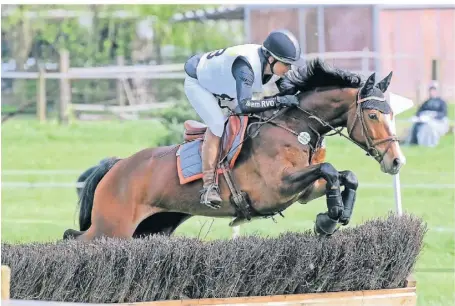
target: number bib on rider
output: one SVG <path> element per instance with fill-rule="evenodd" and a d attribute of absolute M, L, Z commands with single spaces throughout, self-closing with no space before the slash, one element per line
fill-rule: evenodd
<path fill-rule="evenodd" d="M 232 74 L 232 66 L 235 59 L 241 56 L 248 60 L 253 70 L 254 75 L 253 92 L 262 92 L 263 88 L 262 81 L 262 69 L 259 54 L 260 45 L 252 44 L 240 45 L 205 53 L 201 58 L 197 68 L 197 76 L 199 84 L 217 97 L 222 102 L 226 102 L 226 104 L 237 104 L 237 100 L 236 81 Z"/>

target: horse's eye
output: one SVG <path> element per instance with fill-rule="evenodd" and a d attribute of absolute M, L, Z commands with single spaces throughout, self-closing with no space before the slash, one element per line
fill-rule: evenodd
<path fill-rule="evenodd" d="M 371 113 L 368 115 L 370 119 L 375 120 L 379 119 L 378 118 L 376 113 Z"/>

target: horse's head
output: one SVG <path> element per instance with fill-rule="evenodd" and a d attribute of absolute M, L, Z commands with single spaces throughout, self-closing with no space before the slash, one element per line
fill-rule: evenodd
<path fill-rule="evenodd" d="M 375 73 L 371 75 L 363 85 L 359 74 L 331 67 L 319 59 L 308 61 L 308 66 L 298 68 L 289 72 L 280 86 L 284 94 L 292 94 L 299 92 L 300 106 L 293 112 L 298 113 L 302 111 L 313 115 L 309 117 L 318 120 L 321 124 L 317 127 L 320 134 L 324 134 L 337 127 L 347 127 L 349 137 L 372 156 L 380 163 L 382 171 L 391 174 L 396 174 L 405 163 L 405 158 L 400 149 L 394 130 L 393 112 L 384 95 L 392 76 L 392 72 L 375 86 Z"/>
<path fill-rule="evenodd" d="M 396 137 L 392 110 L 384 94 L 388 87 L 392 76 L 392 72 L 375 86 L 375 73 L 373 73 L 356 93 L 355 103 L 350 108 L 348 113 L 347 126 L 349 137 L 359 144 L 373 157 L 380 163 L 382 171 L 389 174 L 397 174 L 406 161 L 404 156 L 400 148 L 397 137 Z"/>

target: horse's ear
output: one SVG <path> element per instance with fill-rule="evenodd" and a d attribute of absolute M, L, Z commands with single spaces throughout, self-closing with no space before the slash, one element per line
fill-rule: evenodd
<path fill-rule="evenodd" d="M 366 81 L 362 88 L 360 93 L 362 97 L 363 96 L 368 96 L 373 89 L 374 88 L 375 80 L 375 73 L 373 73 Z"/>
<path fill-rule="evenodd" d="M 393 72 L 392 70 L 387 77 L 386 77 L 377 84 L 376 87 L 378 87 L 384 94 L 387 89 L 391 81 L 392 76 Z"/>

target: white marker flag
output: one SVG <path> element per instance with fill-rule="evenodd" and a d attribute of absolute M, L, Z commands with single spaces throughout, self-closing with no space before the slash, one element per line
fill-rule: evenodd
<path fill-rule="evenodd" d="M 413 107 L 414 105 L 413 101 L 407 98 L 390 92 L 389 95 L 389 102 L 391 107 L 394 114 L 392 121 L 393 126 L 391 127 L 396 134 L 395 116 Z M 401 186 L 400 181 L 399 174 L 393 175 L 394 183 L 394 190 L 396 209 L 398 215 L 402 215 L 401 191 Z"/>

